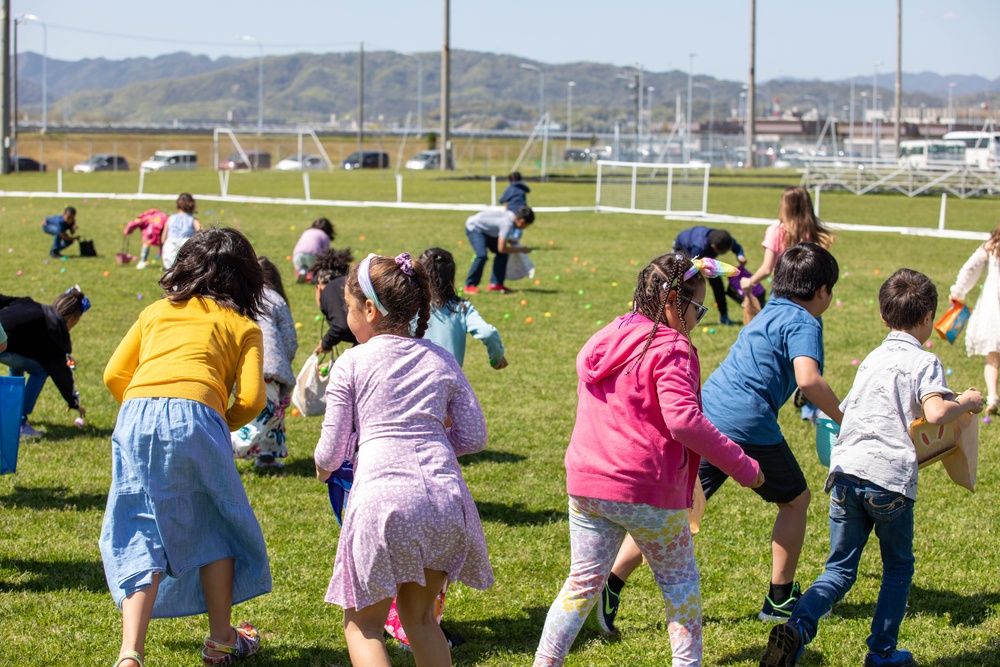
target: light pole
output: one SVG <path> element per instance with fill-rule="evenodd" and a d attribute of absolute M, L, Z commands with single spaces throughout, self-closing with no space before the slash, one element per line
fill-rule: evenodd
<path fill-rule="evenodd" d="M 47 129 L 47 26 L 40 18 L 33 14 L 23 14 L 18 17 L 19 22 L 36 22 L 42 27 L 43 33 L 43 49 L 42 72 L 42 133 L 45 133 Z"/>
<path fill-rule="evenodd" d="M 948 130 L 950 133 L 953 129 L 954 122 L 953 109 L 953 90 L 956 85 L 956 82 L 949 82 L 948 87 Z"/>
<path fill-rule="evenodd" d="M 423 126 L 422 109 L 422 83 L 423 79 L 422 66 L 422 60 L 418 54 L 407 52 L 403 52 L 402 55 L 408 57 L 414 58 L 417 63 L 417 129 L 419 134 L 422 130 Z"/>
<path fill-rule="evenodd" d="M 647 127 L 649 142 L 648 142 L 650 153 L 652 153 L 653 143 L 653 126 L 652 122 L 653 104 L 653 94 L 655 91 L 655 86 L 649 86 L 646 88 L 647 98 L 647 105 L 648 109 L 647 120 Z"/>
<path fill-rule="evenodd" d="M 853 154 L 855 149 L 854 134 L 854 126 L 855 118 L 854 111 L 855 89 L 855 81 L 857 74 L 851 76 L 850 89 L 849 116 L 849 138 L 851 147 L 850 164 L 853 164 Z"/>
<path fill-rule="evenodd" d="M 264 101 L 264 49 L 262 44 L 252 36 L 246 35 L 239 35 L 235 39 L 256 43 L 259 49 L 258 98 L 258 134 L 262 133 L 263 125 Z"/>
<path fill-rule="evenodd" d="M 574 81 L 569 81 L 567 84 L 567 119 L 566 142 L 566 149 L 569 150 L 571 146 L 572 120 L 572 93 L 573 89 L 576 85 Z"/>
<path fill-rule="evenodd" d="M 867 111 L 868 107 L 867 100 L 868 95 L 867 91 L 861 91 L 860 95 L 862 99 L 862 103 L 863 107 L 862 112 L 862 131 L 861 140 L 862 146 L 865 141 L 867 134 Z"/>
<path fill-rule="evenodd" d="M 878 113 L 878 89 L 877 84 L 878 68 L 882 62 L 875 62 L 874 67 L 872 97 L 872 107 L 873 111 L 872 126 L 873 147 L 872 166 L 876 166 L 879 150 Z"/>
<path fill-rule="evenodd" d="M 694 59 L 697 54 L 691 53 L 689 56 L 689 69 L 687 97 L 686 132 L 684 151 L 684 163 L 690 162 L 690 145 L 692 138 L 692 105 L 693 83 L 693 67 Z"/>
<path fill-rule="evenodd" d="M 544 72 L 540 67 L 525 63 L 519 64 L 522 69 L 534 71 L 538 73 L 539 77 L 539 123 L 541 120 L 544 115 Z"/>
<path fill-rule="evenodd" d="M 706 84 L 700 83 L 695 83 L 693 87 L 703 89 L 708 91 L 710 99 L 709 122 L 709 161 L 711 162 L 713 154 L 714 124 L 714 94 L 712 88 Z"/>

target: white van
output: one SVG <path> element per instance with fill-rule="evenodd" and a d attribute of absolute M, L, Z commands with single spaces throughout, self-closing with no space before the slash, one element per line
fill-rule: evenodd
<path fill-rule="evenodd" d="M 197 167 L 197 155 L 195 151 L 181 150 L 163 150 L 156 151 L 150 159 L 142 162 L 140 168 L 144 171 L 187 170 L 195 170 Z"/>

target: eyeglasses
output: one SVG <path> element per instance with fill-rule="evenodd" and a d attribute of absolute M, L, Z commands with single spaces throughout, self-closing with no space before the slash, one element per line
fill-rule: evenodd
<path fill-rule="evenodd" d="M 693 301 L 687 297 L 681 296 L 680 299 L 685 302 L 692 306 L 696 309 L 696 323 L 699 323 L 708 312 L 708 308 L 702 304 L 697 303 Z"/>

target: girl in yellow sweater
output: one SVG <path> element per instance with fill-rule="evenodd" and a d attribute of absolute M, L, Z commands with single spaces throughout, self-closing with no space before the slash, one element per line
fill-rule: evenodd
<path fill-rule="evenodd" d="M 263 280 L 252 245 L 234 229 L 213 229 L 189 239 L 160 283 L 167 296 L 146 308 L 118 346 L 105 369 L 104 382 L 121 406 L 112 440 L 113 477 L 99 544 L 112 597 L 122 610 L 123 639 L 116 667 L 143 667 L 145 636 L 151 618 L 208 614 L 209 632 L 201 654 L 204 665 L 227 665 L 258 650 L 260 640 L 252 624 L 231 625 L 231 605 L 271 591 L 271 576 L 262 534 L 232 459 L 230 433 L 252 420 L 265 405 L 261 331 L 254 321 L 262 308 Z"/>

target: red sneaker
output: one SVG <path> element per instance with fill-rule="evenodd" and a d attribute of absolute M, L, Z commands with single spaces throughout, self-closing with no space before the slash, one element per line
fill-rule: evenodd
<path fill-rule="evenodd" d="M 491 292 L 497 292 L 505 294 L 514 293 L 515 290 L 506 287 L 502 285 L 490 284 L 487 289 Z"/>
<path fill-rule="evenodd" d="M 466 294 L 478 294 L 480 291 L 478 287 L 473 285 L 465 285 L 463 292 Z"/>

